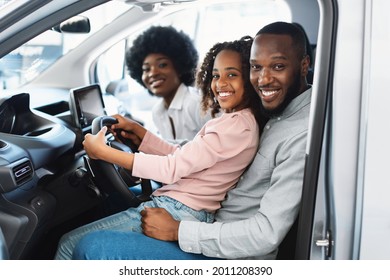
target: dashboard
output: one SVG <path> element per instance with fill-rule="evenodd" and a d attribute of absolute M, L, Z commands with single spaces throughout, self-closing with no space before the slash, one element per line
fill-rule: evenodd
<path fill-rule="evenodd" d="M 52 227 L 74 216 L 98 203 L 98 199 L 91 197 L 87 189 L 79 186 L 79 179 L 74 180 L 75 174 L 83 164 L 82 138 L 84 133 L 73 124 L 71 114 L 67 100 L 60 100 L 31 109 L 31 95 L 27 93 L 21 93 L 0 99 L 0 226 L 9 249 L 11 259 L 30 258 L 27 250 L 42 238 L 42 234 Z M 82 185 L 88 185 L 84 181 Z"/>
<path fill-rule="evenodd" d="M 32 111 L 30 108 L 30 96 L 26 93 L 21 93 L 6 99 L 0 100 L 0 137 L 2 141 L 10 146 L 17 146 L 24 149 L 27 153 L 31 161 L 34 168 L 39 168 L 54 160 L 60 155 L 74 146 L 76 137 L 75 133 L 67 127 L 62 124 L 56 122 L 55 119 L 38 111 Z M 5 148 L 2 154 L 8 154 Z"/>

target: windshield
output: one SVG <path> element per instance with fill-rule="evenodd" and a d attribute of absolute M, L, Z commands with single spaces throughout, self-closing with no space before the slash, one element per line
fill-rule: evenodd
<path fill-rule="evenodd" d="M 96 7 L 81 14 L 89 19 L 91 28 L 89 33 L 61 33 L 53 30 L 49 30 L 32 39 L 2 58 L 0 61 L 0 80 L 2 89 L 15 89 L 32 80 L 58 60 L 58 59 L 81 43 L 87 38 L 99 30 L 114 19 L 133 6 L 120 1 L 111 1 Z M 6 5 L 9 1 L 0 1 L 0 9 L 7 7 Z"/>
<path fill-rule="evenodd" d="M 0 0 L 0 9 L 3 9 L 5 5 L 11 2 L 17 2 L 14 0 Z"/>

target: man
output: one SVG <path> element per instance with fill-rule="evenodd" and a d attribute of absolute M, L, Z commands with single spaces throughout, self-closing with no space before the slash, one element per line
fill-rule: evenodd
<path fill-rule="evenodd" d="M 310 107 L 311 91 L 306 79 L 310 61 L 306 52 L 304 34 L 294 25 L 282 22 L 276 22 L 263 27 L 257 34 L 251 49 L 251 82 L 261 98 L 263 113 L 270 118 L 263 131 L 258 152 L 252 164 L 243 175 L 235 188 L 229 192 L 221 208 L 216 214 L 215 222 L 211 224 L 189 221 L 176 221 L 162 208 L 143 210 L 142 227 L 145 235 L 103 231 L 91 233 L 82 239 L 74 251 L 74 258 L 81 259 L 190 259 L 220 258 L 235 259 L 239 258 L 272 259 L 276 257 L 278 247 L 297 217 L 301 198 L 308 124 Z"/>

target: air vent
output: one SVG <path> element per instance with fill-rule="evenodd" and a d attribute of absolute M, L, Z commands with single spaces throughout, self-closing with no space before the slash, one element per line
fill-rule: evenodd
<path fill-rule="evenodd" d="M 16 183 L 19 185 L 27 181 L 31 178 L 33 174 L 33 170 L 32 165 L 30 161 L 26 161 L 16 166 L 12 169 Z"/>

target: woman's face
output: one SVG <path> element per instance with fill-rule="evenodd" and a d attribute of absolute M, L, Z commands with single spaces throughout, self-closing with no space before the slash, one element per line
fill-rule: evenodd
<path fill-rule="evenodd" d="M 143 72 L 142 76 L 142 80 L 146 88 L 156 96 L 163 97 L 168 104 L 169 105 L 175 95 L 178 88 L 181 83 L 179 75 L 174 67 L 172 60 L 166 56 L 161 54 L 153 53 L 145 57 L 142 67 Z"/>
<path fill-rule="evenodd" d="M 244 87 L 241 58 L 239 53 L 231 50 L 222 50 L 217 55 L 215 59 L 212 74 L 211 88 L 221 108 L 228 112 L 237 111 L 243 109 Z"/>

